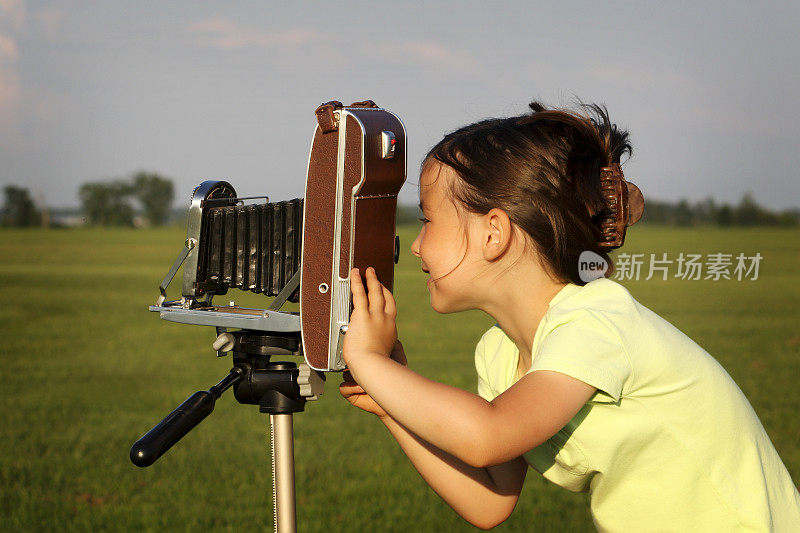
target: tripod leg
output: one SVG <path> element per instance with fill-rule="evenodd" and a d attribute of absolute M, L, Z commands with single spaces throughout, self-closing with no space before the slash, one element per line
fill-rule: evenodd
<path fill-rule="evenodd" d="M 273 486 L 273 505 L 275 533 L 296 533 L 295 480 L 293 441 L 293 421 L 292 414 L 270 415 Z"/>

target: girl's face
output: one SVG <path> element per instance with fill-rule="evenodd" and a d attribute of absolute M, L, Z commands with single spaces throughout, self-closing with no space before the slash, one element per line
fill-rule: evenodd
<path fill-rule="evenodd" d="M 422 270 L 430 275 L 427 284 L 433 309 L 441 313 L 448 313 L 475 308 L 469 290 L 471 280 L 475 277 L 474 267 L 476 263 L 475 246 L 469 246 L 470 236 L 468 230 L 465 235 L 462 219 L 448 192 L 453 179 L 458 179 L 452 169 L 437 162 L 433 161 L 424 165 L 420 180 L 420 204 L 423 214 L 423 225 L 419 234 L 411 246 L 412 253 L 421 259 Z M 465 216 L 468 228 L 470 218 L 467 213 Z"/>

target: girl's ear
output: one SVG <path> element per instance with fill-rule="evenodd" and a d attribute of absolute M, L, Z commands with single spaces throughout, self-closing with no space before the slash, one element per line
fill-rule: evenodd
<path fill-rule="evenodd" d="M 505 211 L 498 208 L 494 208 L 481 217 L 481 230 L 483 245 L 483 255 L 485 260 L 489 261 L 493 261 L 503 256 L 510 246 L 512 238 L 513 227 L 509 218 Z"/>

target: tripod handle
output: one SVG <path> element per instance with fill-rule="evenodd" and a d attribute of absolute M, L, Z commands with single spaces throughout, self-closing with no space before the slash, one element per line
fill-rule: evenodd
<path fill-rule="evenodd" d="M 198 391 L 191 396 L 177 408 L 136 442 L 131 449 L 130 454 L 131 461 L 138 467 L 146 467 L 152 464 L 192 429 L 210 414 L 214 410 L 215 399 L 209 391 Z"/>
<path fill-rule="evenodd" d="M 141 467 L 146 467 L 152 464 L 213 411 L 216 399 L 226 390 L 241 380 L 244 374 L 244 370 L 237 366 L 232 369 L 229 374 L 218 383 L 207 391 L 199 391 L 193 394 L 177 408 L 136 442 L 130 450 L 130 459 L 135 465 Z"/>

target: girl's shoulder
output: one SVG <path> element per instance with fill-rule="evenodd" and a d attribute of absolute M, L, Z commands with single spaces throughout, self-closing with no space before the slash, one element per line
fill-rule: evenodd
<path fill-rule="evenodd" d="M 600 278 L 581 286 L 570 283 L 564 286 L 551 300 L 548 305 L 548 310 L 538 327 L 536 333 L 537 337 L 542 337 L 557 327 L 590 316 L 608 324 L 624 320 L 626 316 L 636 313 L 636 308 L 641 306 L 624 286 L 608 278 Z M 482 336 L 478 342 L 477 349 L 484 359 L 503 354 L 514 348 L 513 342 L 496 322 Z"/>
<path fill-rule="evenodd" d="M 548 309 L 540 323 L 532 325 L 535 331 L 534 348 L 538 346 L 555 331 L 571 336 L 596 339 L 600 336 L 618 341 L 641 327 L 647 329 L 655 323 L 669 324 L 663 319 L 639 303 L 624 286 L 608 278 L 599 278 L 582 286 L 571 283 L 564 286 L 549 302 Z M 516 356 L 517 347 L 496 322 L 483 333 L 476 346 L 476 360 L 487 365 L 500 362 L 507 362 Z"/>
<path fill-rule="evenodd" d="M 581 286 L 570 283 L 565 286 L 549 303 L 548 315 L 562 314 L 581 309 L 598 312 L 618 312 L 624 310 L 628 310 L 637 303 L 626 287 L 608 278 L 599 278 Z"/>
<path fill-rule="evenodd" d="M 601 390 L 614 401 L 618 401 L 631 372 L 630 360 L 622 332 L 630 328 L 631 315 L 627 316 L 633 309 L 634 301 L 627 289 L 612 280 L 598 279 L 584 285 L 567 284 L 550 300 L 548 310 L 539 324 L 531 326 L 535 331 L 531 349 L 533 356 L 531 369 L 552 370 L 574 377 Z M 513 383 L 517 372 L 519 350 L 497 323 L 484 332 L 476 348 L 476 367 L 480 378 L 488 384 L 489 390 L 500 393 Z"/>
<path fill-rule="evenodd" d="M 501 328 L 497 322 L 486 331 L 485 331 L 479 340 L 476 347 L 476 358 L 482 361 L 486 364 L 490 363 L 499 357 L 506 358 L 511 350 L 515 348 L 514 344 Z"/>
<path fill-rule="evenodd" d="M 571 323 L 575 326 L 589 322 L 601 322 L 612 329 L 616 329 L 614 325 L 620 326 L 637 318 L 640 314 L 641 305 L 633 297 L 627 288 L 608 278 L 599 278 L 581 286 L 574 284 L 568 284 L 550 300 L 546 314 L 537 330 L 537 338 L 541 339 L 557 328 Z"/>

